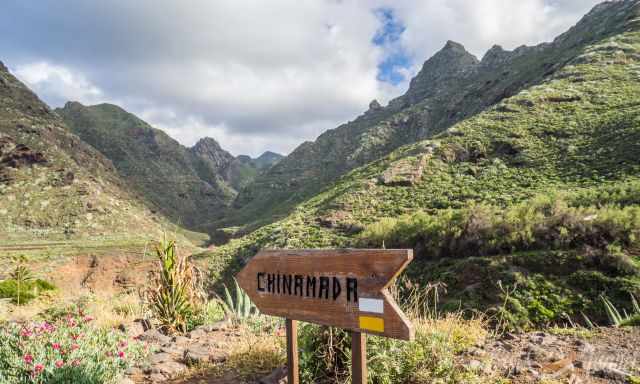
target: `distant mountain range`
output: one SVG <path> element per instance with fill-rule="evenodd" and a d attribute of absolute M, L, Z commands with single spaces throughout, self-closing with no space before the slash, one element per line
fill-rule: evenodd
<path fill-rule="evenodd" d="M 56 109 L 56 113 L 61 116 L 70 130 L 111 160 L 119 175 L 153 207 L 180 225 L 195 228 L 201 224 L 223 217 L 239 190 L 251 182 L 258 173 L 280 160 L 282 156 L 268 151 L 256 159 L 245 156 L 235 157 L 220 147 L 214 138 L 203 138 L 190 148 L 185 147 L 162 131 L 152 127 L 141 119 L 117 106 L 109 104 L 85 106 L 77 102 L 69 102 L 62 108 Z"/>

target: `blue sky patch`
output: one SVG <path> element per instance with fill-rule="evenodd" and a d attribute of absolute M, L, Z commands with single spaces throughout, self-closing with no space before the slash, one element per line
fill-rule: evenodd
<path fill-rule="evenodd" d="M 401 36 L 406 29 L 405 25 L 397 17 L 393 10 L 389 8 L 379 8 L 373 11 L 381 25 L 372 39 L 373 44 L 383 48 L 385 52 L 384 58 L 378 65 L 378 71 L 377 80 L 397 85 L 405 80 L 405 75 L 403 70 L 411 67 L 412 62 L 410 57 L 400 42 Z"/>

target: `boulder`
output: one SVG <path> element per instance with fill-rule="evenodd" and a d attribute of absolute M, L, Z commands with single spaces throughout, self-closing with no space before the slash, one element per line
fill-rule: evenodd
<path fill-rule="evenodd" d="M 143 333 L 139 336 L 139 340 L 144 341 L 150 343 L 161 344 L 165 344 L 170 342 L 170 338 L 162 333 L 156 329 L 149 329 Z"/>
<path fill-rule="evenodd" d="M 151 375 L 150 377 L 152 381 L 157 381 L 158 377 L 153 375 L 160 375 L 166 378 L 170 378 L 174 377 L 188 369 L 187 366 L 181 363 L 174 361 L 166 361 L 158 364 L 154 364 L 151 369 Z"/>

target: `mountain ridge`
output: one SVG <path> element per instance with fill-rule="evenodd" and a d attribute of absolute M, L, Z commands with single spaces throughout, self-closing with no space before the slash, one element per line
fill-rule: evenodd
<path fill-rule="evenodd" d="M 539 83 L 574 59 L 580 50 L 589 43 L 625 30 L 629 16 L 638 10 L 617 11 L 622 8 L 636 6 L 628 1 L 618 2 L 606 2 L 595 8 L 573 27 L 549 43 L 544 43 L 531 47 L 523 46 L 509 52 L 494 46 L 480 61 L 465 50 L 461 44 L 450 41 L 423 65 L 423 69 L 413 78 L 406 94 L 390 101 L 386 107 L 370 109 L 352 121 L 323 133 L 313 142 L 305 142 L 239 193 L 234 203 L 233 214 L 215 225 L 222 227 L 228 225 L 247 225 L 252 228 L 285 216 L 300 202 L 312 196 L 350 170 L 375 160 L 401 146 L 426 138 L 443 131 L 464 119 L 468 118 L 532 85 Z"/>
<path fill-rule="evenodd" d="M 106 238 L 131 239 L 144 239 L 150 236 L 158 236 L 168 227 L 164 219 L 151 212 L 117 176 L 113 164 L 99 152 L 72 133 L 60 118 L 27 87 L 8 71 L 3 63 L 0 67 L 0 102 L 3 107 L 0 111 L 0 197 L 0 238 L 10 243 L 36 239 L 47 240 L 102 239 Z M 133 234 L 128 231 L 132 227 L 140 228 L 142 232 Z"/>
<path fill-rule="evenodd" d="M 485 61 L 486 67 L 497 58 L 510 65 L 493 76 L 479 71 L 480 87 L 467 90 L 471 96 L 489 82 L 499 81 L 498 89 L 486 90 L 490 101 L 499 91 L 500 100 L 442 130 L 414 126 L 431 134 L 402 146 L 337 178 L 274 221 L 245 227 L 227 244 L 200 256 L 210 259 L 212 274 L 218 283 L 233 275 L 261 248 L 412 248 L 416 257 L 405 275 L 421 286 L 442 282 L 450 293 L 439 302 L 443 310 L 480 310 L 494 313 L 512 326 L 523 327 L 584 321 L 584 315 L 599 323 L 608 319 L 600 301 L 605 295 L 620 308 L 631 310 L 628 297 L 640 294 L 640 160 L 640 50 L 640 0 L 627 0 L 599 6 L 567 33 L 554 40 L 560 44 L 516 49 L 511 54 L 495 47 Z M 528 70 L 515 78 L 523 81 L 518 87 L 500 77 Z M 412 107 L 402 118 L 418 118 L 421 111 Z M 583 36 L 584 31 L 596 31 L 594 36 Z M 311 152 L 317 144 L 305 143 Z"/>
<path fill-rule="evenodd" d="M 152 206 L 178 224 L 197 229 L 204 223 L 222 217 L 237 194 L 237 190 L 247 184 L 259 172 L 253 163 L 242 163 L 221 147 L 215 139 L 206 137 L 201 139 L 192 147 L 185 147 L 163 131 L 152 126 L 117 105 L 105 103 L 87 107 L 78 102 L 67 102 L 64 107 L 56 110 L 73 132 L 111 160 L 119 174 Z"/>

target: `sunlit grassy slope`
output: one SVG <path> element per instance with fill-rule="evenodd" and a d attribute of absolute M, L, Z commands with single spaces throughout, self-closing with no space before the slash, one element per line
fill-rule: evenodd
<path fill-rule="evenodd" d="M 430 138 L 403 146 L 378 160 L 349 172 L 332 185 L 296 207 L 286 218 L 258 229 L 201 257 L 210 257 L 213 276 L 227 278 L 262 247 L 300 248 L 360 246 L 412 247 L 418 256 L 406 275 L 419 282 L 442 281 L 449 285 L 448 308 L 493 309 L 517 325 L 526 326 L 582 318 L 581 313 L 602 321 L 604 315 L 599 296 L 603 293 L 619 304 L 629 303 L 629 293 L 640 293 L 640 39 L 636 1 L 614 3 L 607 10 L 625 22 L 616 26 L 616 33 L 575 49 L 575 54 L 537 83 Z"/>

